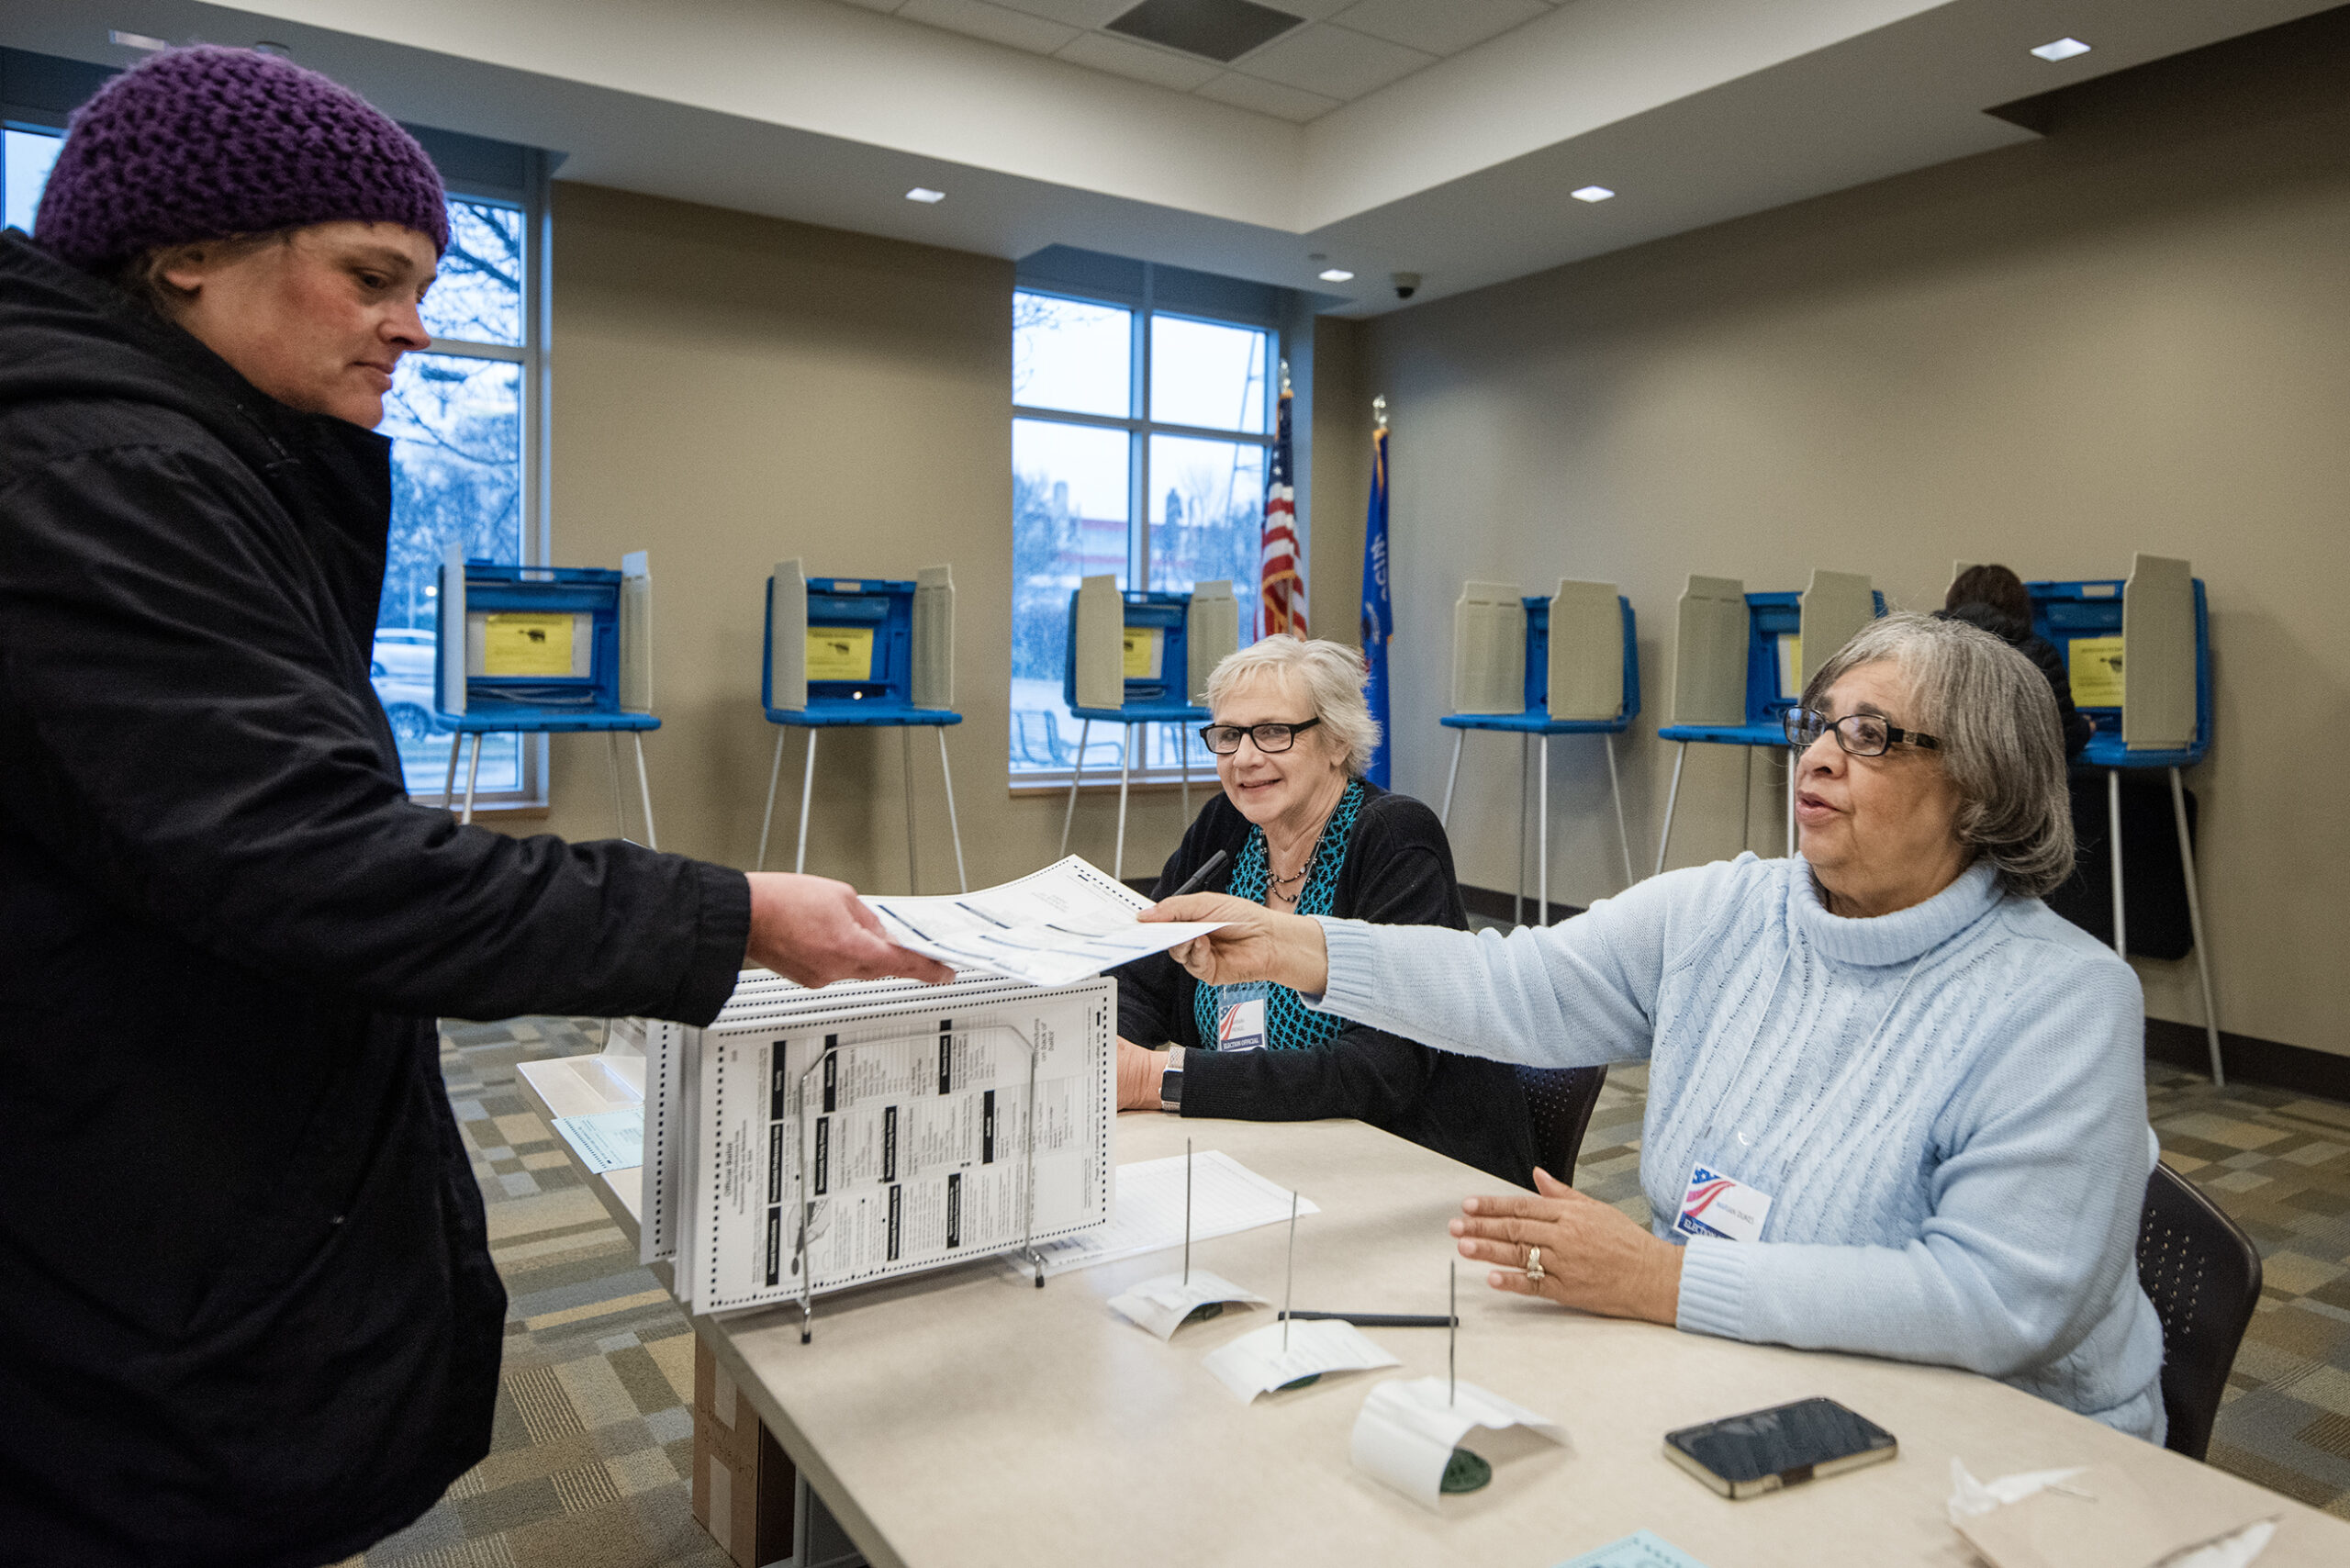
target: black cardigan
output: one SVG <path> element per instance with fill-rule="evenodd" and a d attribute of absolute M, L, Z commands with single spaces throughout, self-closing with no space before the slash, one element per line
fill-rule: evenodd
<path fill-rule="evenodd" d="M 1531 1126 L 1523 1091 L 1508 1064 L 1447 1054 L 1392 1034 L 1350 1024 L 1319 1048 L 1219 1053 L 1200 1039 L 1195 1014 L 1196 980 L 1164 953 L 1118 968 L 1120 1034 L 1138 1045 L 1187 1047 L 1182 1099 L 1184 1115 L 1272 1121 L 1355 1117 L 1515 1183 L 1528 1184 L 1534 1159 Z M 1444 830 L 1423 802 L 1364 783 L 1365 798 L 1344 853 L 1330 913 L 1375 923 L 1468 927 Z M 1219 793 L 1201 812 L 1163 869 L 1154 896 L 1169 897 L 1221 848 L 1231 858 L 1203 891 L 1225 891 L 1252 825 Z"/>

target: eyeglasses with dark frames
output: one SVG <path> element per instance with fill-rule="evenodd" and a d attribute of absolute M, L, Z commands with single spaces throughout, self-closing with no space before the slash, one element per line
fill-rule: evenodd
<path fill-rule="evenodd" d="M 1197 734 L 1210 751 L 1217 755 L 1237 754 L 1244 736 L 1252 738 L 1259 753 L 1270 755 L 1283 753 L 1292 748 L 1298 734 L 1321 723 L 1319 716 L 1293 723 L 1264 723 L 1252 726 L 1213 724 L 1203 727 Z"/>
<path fill-rule="evenodd" d="M 1880 715 L 1858 712 L 1832 721 L 1814 709 L 1796 708 L 1783 712 L 1783 726 L 1789 745 L 1805 750 L 1832 730 L 1841 747 L 1849 755 L 1872 757 L 1885 755 L 1890 746 L 1900 743 L 1923 749 L 1938 749 L 1940 743 L 1936 737 L 1894 725 Z"/>

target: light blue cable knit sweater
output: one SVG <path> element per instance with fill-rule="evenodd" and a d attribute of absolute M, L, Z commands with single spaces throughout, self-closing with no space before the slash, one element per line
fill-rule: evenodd
<path fill-rule="evenodd" d="M 1324 919 L 1330 962 L 1325 1009 L 1453 1052 L 1556 1068 L 1651 1059 L 1640 1175 L 1661 1235 L 1669 1238 L 1694 1164 L 1773 1195 L 1760 1241 L 1687 1240 L 1678 1302 L 1679 1327 L 1738 1338 L 1956 1365 L 1979 1372 L 2154 1442 L 2163 1438 L 2160 1323 L 2136 1279 L 2134 1247 L 2149 1166 L 2140 986 L 2129 966 L 2034 900 L 2004 895 L 1981 862 L 1925 904 L 1879 918 L 1844 919 L 1825 910 L 1806 863 L 1750 856 L 1653 878 L 1556 927 L 1481 935 Z"/>

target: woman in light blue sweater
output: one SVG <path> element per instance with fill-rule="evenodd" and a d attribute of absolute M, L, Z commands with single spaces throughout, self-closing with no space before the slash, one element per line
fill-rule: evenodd
<path fill-rule="evenodd" d="M 1233 922 L 1180 954 L 1202 980 L 1277 980 L 1347 1015 L 1450 1051 L 1558 1068 L 1647 1058 L 1651 1069 L 1640 1165 L 1655 1234 L 1544 1174 L 1539 1195 L 1471 1199 L 1452 1228 L 1463 1255 L 1496 1264 L 1494 1287 L 1727 1337 L 1960 1366 L 1990 1375 L 2152 1441 L 2162 1440 L 2161 1327 L 2137 1280 L 2133 1248 L 2152 1157 L 2143 1092 L 2142 993 L 2130 968 L 2039 902 L 2069 873 L 2074 854 L 2058 718 L 2046 682 L 2022 655 L 1972 625 L 1903 615 L 1874 622 L 1826 664 L 1786 722 L 1797 755 L 1799 857 L 1738 860 L 1661 875 L 1563 924 L 1502 936 L 1281 915 L 1234 901 L 1198 897 L 1164 902 L 1151 918 Z"/>

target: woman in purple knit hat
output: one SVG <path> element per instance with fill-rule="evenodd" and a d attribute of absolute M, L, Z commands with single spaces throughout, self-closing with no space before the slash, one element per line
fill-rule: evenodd
<path fill-rule="evenodd" d="M 748 961 L 805 980 L 946 971 L 886 942 L 848 887 L 811 878 L 753 876 L 622 844 L 507 838 L 412 803 L 368 671 L 390 519 L 389 442 L 373 432 L 399 358 L 429 345 L 417 311 L 448 237 L 442 187 L 422 149 L 393 121 L 328 79 L 257 52 L 201 47 L 162 53 L 112 81 L 75 118 L 28 238 L 0 235 L 0 1539 L 10 1564 L 306 1566 L 344 1558 L 413 1520 L 487 1450 L 507 1303 L 486 1247 L 482 1205 L 438 1075 L 434 1018 L 546 1012 L 709 1021 Z"/>

